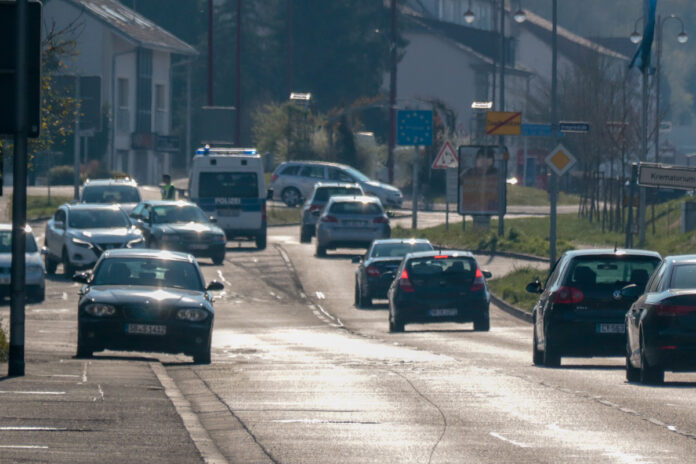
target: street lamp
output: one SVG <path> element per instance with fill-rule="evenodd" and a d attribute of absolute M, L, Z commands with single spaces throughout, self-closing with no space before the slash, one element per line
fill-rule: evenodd
<path fill-rule="evenodd" d="M 464 14 L 464 19 L 466 23 L 470 24 L 474 22 L 476 18 L 475 14 L 472 9 L 472 0 L 469 0 L 469 5 L 468 9 Z"/>
<path fill-rule="evenodd" d="M 519 0 L 518 3 L 518 8 L 516 12 L 514 13 L 513 18 L 517 23 L 522 23 L 527 20 L 526 19 L 526 14 L 522 8 L 521 7 L 521 0 Z"/>
<path fill-rule="evenodd" d="M 631 33 L 629 37 L 630 41 L 634 44 L 638 44 L 642 39 L 642 35 L 639 33 L 637 28 L 638 24 L 643 18 L 642 16 L 635 21 L 634 25 L 634 29 L 632 33 Z"/>

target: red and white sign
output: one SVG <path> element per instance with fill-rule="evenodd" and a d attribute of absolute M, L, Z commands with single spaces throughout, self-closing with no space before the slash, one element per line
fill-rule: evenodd
<path fill-rule="evenodd" d="M 458 167 L 458 157 L 456 152 L 452 145 L 449 141 L 446 141 L 439 152 L 432 165 L 432 169 L 441 169 L 454 168 Z"/>

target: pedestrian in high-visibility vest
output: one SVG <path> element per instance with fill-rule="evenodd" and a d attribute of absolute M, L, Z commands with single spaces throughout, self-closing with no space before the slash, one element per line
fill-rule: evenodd
<path fill-rule="evenodd" d="M 164 174 L 162 178 L 164 184 L 161 188 L 161 195 L 163 200 L 176 200 L 176 192 L 175 188 L 171 183 L 171 178 L 169 174 Z"/>

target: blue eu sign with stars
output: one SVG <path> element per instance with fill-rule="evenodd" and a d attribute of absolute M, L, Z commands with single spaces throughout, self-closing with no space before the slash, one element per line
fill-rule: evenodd
<path fill-rule="evenodd" d="M 400 110 L 397 115 L 397 144 L 408 146 L 420 145 L 427 146 L 432 145 L 433 133 L 433 111 L 422 111 Z"/>

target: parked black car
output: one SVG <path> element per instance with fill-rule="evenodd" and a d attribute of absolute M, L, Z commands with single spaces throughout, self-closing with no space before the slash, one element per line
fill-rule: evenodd
<path fill-rule="evenodd" d="M 372 299 L 387 299 L 387 292 L 395 277 L 397 269 L 406 254 L 416 252 L 433 250 L 433 247 L 427 239 L 379 239 L 374 241 L 363 258 L 353 259 L 360 264 L 356 270 L 355 285 L 355 307 L 372 307 Z"/>
<path fill-rule="evenodd" d="M 661 259 L 659 254 L 651 251 L 633 250 L 598 249 L 571 251 L 564 253 L 554 266 L 544 286 L 537 280 L 527 286 L 527 291 L 541 295 L 533 310 L 533 364 L 551 367 L 560 366 L 562 356 L 588 357 L 597 356 L 623 356 L 625 351 L 625 314 L 635 299 L 623 294 L 621 289 L 630 284 L 634 284 L 642 290 Z"/>
<path fill-rule="evenodd" d="M 626 353 L 626 379 L 631 382 L 639 381 L 645 384 L 663 384 L 665 370 L 676 371 L 696 371 L 696 255 L 683 255 L 665 258 L 648 283 L 643 294 L 636 300 L 626 315 L 627 338 Z M 633 298 L 641 294 L 643 289 L 634 285 L 630 285 L 623 289 L 623 295 Z"/>
<path fill-rule="evenodd" d="M 77 357 L 90 357 L 96 351 L 107 349 L 131 351 L 149 351 L 171 353 L 182 353 L 193 356 L 195 363 L 210 363 L 210 354 L 214 313 L 210 291 L 223 289 L 223 284 L 212 280 L 206 288 L 203 276 L 194 258 L 188 254 L 153 250 L 107 250 L 98 261 L 93 272 L 75 274 L 73 280 L 83 284 L 78 305 Z"/>
<path fill-rule="evenodd" d="M 406 323 L 451 322 L 473 322 L 475 331 L 488 331 L 490 327 L 489 310 L 490 296 L 485 279 L 492 276 L 489 272 L 481 270 L 471 253 L 462 251 L 430 251 L 407 254 L 397 271 L 397 278 L 393 281 L 388 291 L 389 305 L 389 332 L 403 332 Z"/>

